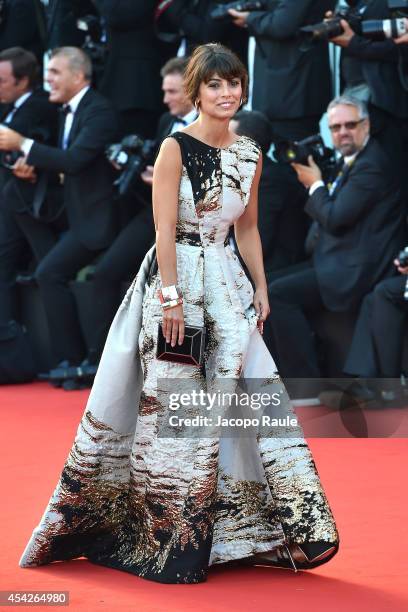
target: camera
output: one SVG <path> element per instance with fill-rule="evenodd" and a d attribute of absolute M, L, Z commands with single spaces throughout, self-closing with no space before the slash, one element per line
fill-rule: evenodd
<path fill-rule="evenodd" d="M 368 20 L 362 22 L 362 34 L 363 36 L 375 41 L 381 41 L 385 39 L 394 39 L 406 34 L 408 30 L 405 24 L 405 17 L 408 17 L 408 0 L 388 0 L 388 5 L 391 15 L 391 19 L 381 20 Z"/>
<path fill-rule="evenodd" d="M 106 155 L 108 160 L 116 169 L 121 171 L 121 175 L 114 183 L 119 196 L 123 196 L 129 194 L 136 181 L 149 163 L 153 161 L 157 145 L 156 140 L 144 140 L 137 135 L 128 135 L 119 143 L 113 144 L 108 147 L 106 151 Z"/>
<path fill-rule="evenodd" d="M 106 61 L 107 51 L 107 46 L 102 40 L 103 32 L 101 22 L 99 17 L 94 15 L 87 15 L 79 19 L 78 18 L 76 23 L 78 30 L 85 33 L 85 40 L 82 46 L 83 51 L 91 58 L 94 74 L 94 84 L 97 84 L 104 70 Z"/>
<path fill-rule="evenodd" d="M 398 254 L 397 258 L 400 263 L 400 266 L 403 267 L 407 267 L 408 265 L 408 246 L 407 246 Z"/>
<path fill-rule="evenodd" d="M 24 156 L 22 152 L 16 151 L 3 151 L 0 155 L 0 165 L 4 168 L 8 169 L 12 169 L 19 158 Z"/>
<path fill-rule="evenodd" d="M 308 159 L 311 155 L 315 162 L 320 168 L 325 175 L 328 175 L 336 163 L 334 150 L 325 146 L 324 142 L 319 133 L 299 141 L 281 141 L 275 145 L 274 156 L 277 162 L 287 164 L 296 163 L 304 165 L 308 165 Z"/>
<path fill-rule="evenodd" d="M 363 15 L 352 7 L 345 11 L 336 12 L 333 17 L 320 23 L 303 27 L 299 30 L 311 41 L 330 40 L 344 33 L 341 23 L 342 19 L 346 20 L 350 25 L 354 32 L 370 40 L 379 41 L 389 38 L 397 38 L 407 32 L 404 17 L 408 17 L 408 0 L 388 0 L 388 8 L 392 19 L 380 20 L 363 20 Z"/>
<path fill-rule="evenodd" d="M 336 12 L 331 18 L 319 23 L 306 26 L 300 28 L 300 32 L 308 38 L 311 42 L 326 41 L 341 35 L 344 31 L 340 20 L 346 20 L 350 25 L 353 30 L 357 33 L 361 33 L 362 16 L 352 8 L 348 9 L 348 10 Z"/>
<path fill-rule="evenodd" d="M 212 19 L 217 21 L 230 20 L 232 19 L 231 15 L 228 12 L 229 9 L 233 9 L 237 11 L 243 12 L 260 11 L 266 9 L 266 2 L 258 0 L 259 1 L 242 0 L 242 1 L 226 3 L 227 4 L 218 4 L 211 10 L 209 14 Z"/>

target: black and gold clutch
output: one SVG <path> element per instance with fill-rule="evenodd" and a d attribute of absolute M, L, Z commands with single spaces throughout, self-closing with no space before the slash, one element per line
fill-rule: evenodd
<path fill-rule="evenodd" d="M 158 332 L 157 351 L 156 356 L 158 360 L 168 361 L 188 365 L 201 366 L 203 362 L 205 343 L 205 327 L 185 326 L 185 336 L 182 345 L 177 344 L 172 348 L 171 343 L 167 343 L 162 331 L 162 325 L 159 323 Z"/>

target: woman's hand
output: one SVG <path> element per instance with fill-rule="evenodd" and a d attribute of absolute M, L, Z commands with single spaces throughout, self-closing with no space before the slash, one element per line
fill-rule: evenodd
<path fill-rule="evenodd" d="M 181 345 L 184 340 L 184 318 L 183 307 L 180 303 L 180 305 L 173 307 L 163 311 L 163 320 L 162 324 L 163 334 L 167 343 L 171 342 L 171 346 L 175 347 L 178 338 L 178 344 Z"/>
<path fill-rule="evenodd" d="M 265 288 L 260 288 L 255 290 L 253 302 L 256 312 L 258 316 L 258 321 L 257 325 L 259 330 L 262 335 L 264 322 L 269 315 L 270 311 L 267 289 Z"/>

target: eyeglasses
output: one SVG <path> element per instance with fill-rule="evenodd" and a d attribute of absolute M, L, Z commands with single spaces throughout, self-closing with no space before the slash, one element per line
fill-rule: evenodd
<path fill-rule="evenodd" d="M 353 121 L 349 121 L 342 124 L 335 124 L 329 125 L 329 128 L 332 133 L 337 133 L 342 129 L 340 128 L 344 127 L 348 130 L 352 130 L 356 129 L 358 125 L 364 121 L 366 120 L 364 119 L 359 119 L 361 120 Z"/>

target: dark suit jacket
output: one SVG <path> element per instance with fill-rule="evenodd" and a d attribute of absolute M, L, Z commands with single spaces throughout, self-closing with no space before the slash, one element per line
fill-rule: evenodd
<path fill-rule="evenodd" d="M 399 72 L 399 62 L 407 62 L 408 56 L 408 45 L 396 45 L 392 40 L 380 41 L 372 41 L 356 35 L 351 40 L 349 46 L 342 51 L 342 61 L 346 58 L 353 60 L 358 64 L 365 82 L 369 85 L 372 104 L 398 117 L 408 118 L 408 92 L 402 87 Z M 367 7 L 363 15 L 364 20 L 377 19 L 388 19 L 390 15 L 387 0 L 361 0 L 357 4 L 357 9 Z M 408 75 L 408 64 L 405 64 L 405 74 Z"/>
<path fill-rule="evenodd" d="M 297 35 L 300 27 L 322 21 L 327 10 L 333 10 L 337 0 L 267 0 L 267 11 L 250 13 L 247 21 L 249 32 L 256 37 L 256 45 L 253 98 L 253 108 L 264 112 L 271 120 L 300 118 L 321 115 L 325 110 L 332 96 L 328 46 L 325 42 L 307 46 L 306 50 L 301 49 L 302 39 Z"/>
<path fill-rule="evenodd" d="M 284 268 L 300 261 L 304 256 L 304 242 L 310 218 L 303 211 L 307 196 L 304 188 L 298 180 L 294 171 L 289 165 L 274 162 L 264 154 L 263 161 L 263 168 L 260 180 L 258 199 L 258 224 L 262 244 L 265 268 L 267 272 Z"/>
<path fill-rule="evenodd" d="M 320 224 L 319 235 L 314 251 L 313 262 L 323 302 L 328 309 L 334 311 L 346 311 L 356 308 L 364 296 L 371 291 L 377 282 L 394 273 L 393 260 L 405 242 L 405 228 L 404 209 L 399 190 L 387 158 L 380 147 L 374 139 L 370 139 L 364 150 L 359 154 L 336 192 L 331 197 L 326 187 L 319 187 L 308 200 L 305 209 L 308 214 Z"/>
<path fill-rule="evenodd" d="M 42 89 L 38 89 L 16 110 L 9 125 L 9 127 L 26 136 L 50 144 L 56 144 L 58 116 L 56 105 L 49 103 L 48 96 Z M 0 172 L 1 190 L 1 205 L 6 207 L 10 210 L 21 212 L 31 208 L 37 186 L 17 178 L 8 170 L 2 168 Z M 11 107 L 6 106 L 0 120 L 6 119 Z M 38 177 L 40 180 L 41 172 Z"/>
<path fill-rule="evenodd" d="M 115 236 L 117 229 L 116 211 L 113 202 L 113 169 L 105 157 L 105 147 L 115 141 L 117 130 L 117 117 L 109 102 L 91 88 L 82 99 L 75 114 L 69 140 L 69 147 L 65 150 L 36 143 L 32 147 L 27 162 L 36 167 L 56 171 L 64 174 L 64 199 L 70 228 L 81 242 L 88 248 L 97 250 L 108 246 Z"/>
<path fill-rule="evenodd" d="M 11 47 L 20 46 L 35 53 L 41 62 L 44 50 L 38 25 L 38 18 L 34 3 L 34 0 L 8 0 L 6 4 L 6 15 L 5 20 L 0 29 L 0 51 Z"/>
<path fill-rule="evenodd" d="M 108 31 L 110 52 L 100 87 L 101 92 L 110 99 L 118 110 L 138 109 L 159 111 L 163 108 L 162 103 L 161 81 L 160 70 L 167 58 L 163 51 L 163 46 L 157 39 L 154 32 L 153 21 L 154 12 L 157 4 L 156 0 L 96 0 L 96 4 L 105 20 Z"/>
<path fill-rule="evenodd" d="M 50 49 L 62 46 L 71 45 L 80 47 L 84 43 L 85 35 L 77 27 L 76 21 L 80 17 L 90 14 L 96 14 L 96 10 L 91 0 L 49 0 L 47 12 L 48 45 Z"/>
<path fill-rule="evenodd" d="M 247 64 L 248 48 L 248 31 L 233 25 L 232 21 L 221 22 L 213 20 L 209 15 L 212 8 L 219 3 L 209 0 L 198 0 L 192 1 L 186 0 L 186 9 L 182 15 L 180 21 L 180 26 L 187 41 L 188 54 L 191 54 L 194 48 L 198 45 L 211 42 L 221 42 L 236 53 L 240 57 L 244 64 Z"/>

